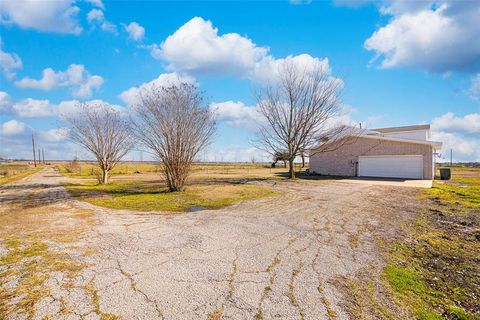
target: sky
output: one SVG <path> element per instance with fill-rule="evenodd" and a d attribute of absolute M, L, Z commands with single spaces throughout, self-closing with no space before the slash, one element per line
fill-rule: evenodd
<path fill-rule="evenodd" d="M 71 112 L 81 103 L 106 103 L 127 109 L 136 102 L 138 92 L 149 84 L 166 85 L 179 81 L 194 82 L 205 95 L 207 106 L 217 115 L 218 127 L 213 143 L 198 157 L 202 161 L 266 161 L 264 154 L 252 145 L 256 117 L 255 88 L 269 81 L 287 60 L 299 65 L 320 63 L 327 67 L 331 75 L 343 81 L 341 121 L 370 128 L 430 123 L 432 127 L 432 140 L 444 142 L 441 161 L 449 158 L 452 148 L 454 161 L 480 161 L 480 28 L 478 22 L 480 2 L 452 0 L 434 1 L 365 0 L 309 1 L 221 1 L 201 2 L 66 0 L 45 1 L 29 0 L 2 0 L 0 8 L 0 157 L 31 159 L 31 137 L 33 132 L 38 146 L 45 149 L 46 159 L 90 158 L 85 151 L 69 142 L 64 133 L 62 116 Z M 124 160 L 144 160 L 150 157 L 137 146 Z"/>

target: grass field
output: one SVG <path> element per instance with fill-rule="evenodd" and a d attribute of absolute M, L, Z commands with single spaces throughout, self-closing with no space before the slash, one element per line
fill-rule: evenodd
<path fill-rule="evenodd" d="M 213 209 L 227 206 L 239 201 L 255 199 L 270 196 L 275 194 L 271 188 L 247 182 L 271 179 L 280 179 L 285 173 L 285 168 L 270 168 L 263 164 L 195 164 L 192 168 L 191 175 L 188 183 L 185 192 L 168 192 L 166 187 L 162 180 L 160 169 L 155 163 L 122 163 L 115 168 L 112 173 L 112 182 L 107 185 L 98 185 L 95 179 L 96 175 L 94 165 L 82 163 L 73 169 L 67 164 L 59 164 L 59 171 L 63 174 L 72 178 L 78 178 L 75 183 L 65 185 L 70 194 L 79 199 L 97 205 L 117 209 L 125 209 L 143 211 L 159 210 L 164 211 L 187 211 L 206 208 Z"/>
<path fill-rule="evenodd" d="M 427 205 L 419 214 L 408 237 L 392 246 L 390 254 L 392 260 L 385 270 L 385 275 L 399 303 L 412 310 L 417 319 L 480 319 L 480 250 L 480 169 L 452 168 L 452 181 L 434 181 L 434 187 L 425 191 L 421 196 L 427 198 Z"/>
<path fill-rule="evenodd" d="M 202 209 L 213 209 L 227 206 L 239 201 L 259 198 L 276 194 L 270 188 L 256 185 L 244 184 L 231 184 L 221 183 L 201 184 L 197 183 L 189 185 L 184 192 L 169 192 L 163 183 L 158 183 L 138 180 L 134 181 L 117 180 L 107 185 L 100 185 L 93 182 L 86 182 L 79 184 L 70 184 L 66 186 L 71 195 L 87 202 L 97 205 L 115 209 L 125 209 L 143 211 L 161 210 L 162 211 L 192 211 Z"/>
<path fill-rule="evenodd" d="M 25 177 L 42 169 L 44 166 L 40 165 L 36 167 L 27 163 L 13 163 L 9 164 L 4 164 L 0 165 L 0 186 L 5 184 L 14 182 L 19 180 Z"/>

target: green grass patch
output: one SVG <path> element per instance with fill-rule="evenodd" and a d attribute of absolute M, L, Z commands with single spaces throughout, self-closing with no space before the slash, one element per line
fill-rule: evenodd
<path fill-rule="evenodd" d="M 141 211 L 186 211 L 190 208 L 195 207 L 201 207 L 209 209 L 213 209 L 227 206 L 239 201 L 255 199 L 273 195 L 277 193 L 266 187 L 248 184 L 228 184 L 224 183 L 216 184 L 197 184 L 187 186 L 185 192 L 169 192 L 165 186 L 157 183 L 150 183 L 139 181 L 122 181 L 118 180 L 106 185 L 101 185 L 91 182 L 87 182 L 80 184 L 70 184 L 65 186 L 71 195 L 80 199 L 99 206 L 116 209 L 127 209 Z"/>
<path fill-rule="evenodd" d="M 18 181 L 30 175 L 39 171 L 45 167 L 42 164 L 36 167 L 25 164 L 8 164 L 6 165 L 0 165 L 0 185 L 4 185 Z"/>
<path fill-rule="evenodd" d="M 101 173 L 98 167 L 95 163 L 68 163 L 66 164 L 61 164 L 57 165 L 59 172 L 64 175 L 73 178 L 94 178 Z M 151 163 L 120 163 L 115 166 L 114 169 L 110 172 L 110 176 L 127 175 L 141 173 L 157 173 L 161 171 L 159 166 L 155 164 Z"/>
<path fill-rule="evenodd" d="M 425 196 L 439 200 L 449 204 L 461 205 L 476 208 L 480 208 L 480 169 L 476 168 L 452 168 L 452 179 L 445 181 L 435 181 L 433 187 L 426 192 Z"/>
<path fill-rule="evenodd" d="M 384 270 L 384 275 L 391 288 L 398 303 L 410 309 L 417 319 L 462 319 L 469 320 L 480 319 L 480 305 L 477 300 L 480 295 L 480 255 L 480 174 L 480 170 L 462 168 L 461 170 L 453 168 L 453 180 L 436 182 L 433 189 L 425 191 L 422 197 L 427 198 L 425 208 L 419 212 L 416 220 L 412 225 L 410 235 L 393 246 L 390 251 L 390 262 Z"/>

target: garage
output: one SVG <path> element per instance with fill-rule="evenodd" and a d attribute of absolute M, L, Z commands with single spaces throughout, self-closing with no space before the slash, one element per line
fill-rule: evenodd
<path fill-rule="evenodd" d="M 419 179 L 423 179 L 423 155 L 380 155 L 378 156 L 359 156 L 358 167 L 358 176 L 363 177 L 375 177 L 396 178 Z"/>

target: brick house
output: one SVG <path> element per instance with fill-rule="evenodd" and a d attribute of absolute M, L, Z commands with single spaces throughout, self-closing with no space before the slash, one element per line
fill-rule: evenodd
<path fill-rule="evenodd" d="M 411 126 L 384 128 L 369 130 L 333 151 L 316 153 L 314 148 L 310 154 L 310 172 L 323 175 L 371 177 L 418 179 L 432 180 L 434 176 L 435 153 L 439 152 L 442 146 L 441 142 L 430 141 L 430 125 L 416 125 Z"/>

